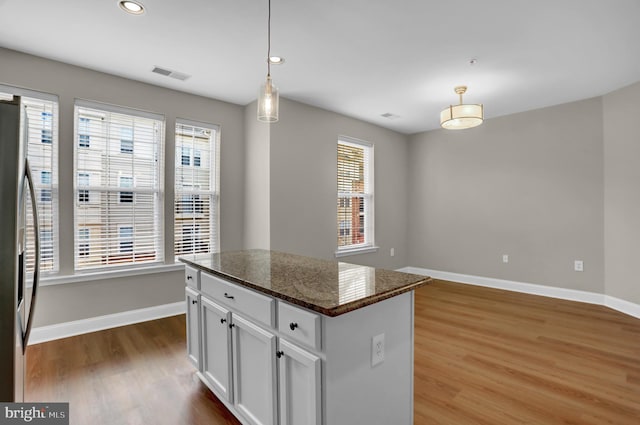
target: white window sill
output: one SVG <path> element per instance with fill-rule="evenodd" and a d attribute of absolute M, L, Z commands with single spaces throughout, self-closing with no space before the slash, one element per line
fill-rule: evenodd
<path fill-rule="evenodd" d="M 335 257 L 337 258 L 354 255 L 361 254 L 377 252 L 380 247 L 374 246 L 367 246 L 363 247 L 337 250 L 335 253 Z"/>
<path fill-rule="evenodd" d="M 180 263 L 178 264 L 163 264 L 144 267 L 123 269 L 115 270 L 97 271 L 78 273 L 71 275 L 47 276 L 40 279 L 40 286 L 46 286 L 71 283 L 75 283 L 110 279 L 142 275 L 159 273 L 183 270 L 185 265 Z"/>

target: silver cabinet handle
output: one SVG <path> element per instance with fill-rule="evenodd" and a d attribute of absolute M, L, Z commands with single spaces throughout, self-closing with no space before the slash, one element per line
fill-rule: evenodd
<path fill-rule="evenodd" d="M 35 250 L 35 261 L 30 309 L 28 314 L 27 325 L 22 337 L 23 341 L 22 347 L 23 353 L 26 352 L 28 341 L 32 327 L 35 308 L 37 292 L 39 284 L 40 262 L 40 243 L 39 220 L 33 180 L 28 160 L 25 157 L 25 175 L 28 185 L 33 213 L 33 219 Z"/>

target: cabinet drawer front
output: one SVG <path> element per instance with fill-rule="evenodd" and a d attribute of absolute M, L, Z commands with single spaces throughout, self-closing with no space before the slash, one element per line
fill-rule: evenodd
<path fill-rule="evenodd" d="M 186 286 L 199 290 L 200 288 L 200 271 L 194 268 L 189 266 L 185 266 L 185 282 Z"/>
<path fill-rule="evenodd" d="M 262 295 L 256 292 L 242 287 L 206 273 L 202 273 L 201 278 L 201 289 L 202 293 L 227 306 L 236 311 L 244 314 L 272 328 L 274 327 L 275 307 L 275 302 L 273 298 Z"/>
<path fill-rule="evenodd" d="M 281 301 L 278 301 L 278 331 L 290 339 L 301 343 L 316 350 L 321 350 L 321 318 L 318 314 L 307 311 Z"/>

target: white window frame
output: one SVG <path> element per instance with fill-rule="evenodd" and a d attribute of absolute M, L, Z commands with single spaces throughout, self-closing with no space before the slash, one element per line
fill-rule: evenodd
<path fill-rule="evenodd" d="M 107 271 L 120 272 L 148 269 L 165 263 L 164 192 L 165 169 L 164 158 L 165 128 L 165 119 L 163 115 L 114 105 L 76 99 L 74 107 L 74 193 L 75 197 L 74 220 L 74 228 L 90 228 L 94 226 L 102 226 L 110 229 L 108 235 L 100 237 L 100 232 L 89 231 L 89 240 L 80 237 L 77 231 L 74 236 L 74 271 L 78 275 L 95 273 L 97 269 L 102 273 Z M 154 162 L 153 175 L 143 175 L 152 179 L 151 187 L 136 184 L 137 165 L 130 170 L 134 173 L 112 179 L 119 171 L 111 169 L 108 174 L 100 175 L 91 174 L 89 186 L 80 184 L 80 174 L 90 174 L 90 170 L 78 167 L 80 155 L 89 156 L 92 149 L 96 149 L 96 156 L 105 155 L 116 163 L 118 157 L 125 158 L 130 157 L 130 161 L 143 161 L 140 166 L 147 167 Z M 117 129 L 119 117 L 109 114 L 122 114 L 133 120 L 148 119 L 155 121 L 150 128 L 153 133 L 149 133 L 141 152 L 135 143 L 141 143 L 136 135 L 137 123 L 133 131 L 133 148 L 131 152 L 121 152 L 121 143 L 123 132 Z M 144 223 L 150 226 L 150 231 L 143 230 L 141 243 L 135 219 L 130 222 L 115 213 L 111 214 L 111 208 L 118 208 L 122 204 L 133 208 L 133 218 L 139 214 L 147 214 Z M 97 224 L 89 224 L 80 220 L 80 216 L 84 213 L 82 208 L 106 208 L 108 220 Z M 133 231 L 131 252 L 121 252 L 120 236 L 121 228 L 131 227 Z M 90 245 L 90 256 L 99 255 L 104 258 L 101 263 L 80 255 L 81 246 Z M 137 195 L 151 195 L 152 207 L 144 206 L 145 202 L 136 202 Z M 90 190 L 89 202 L 79 202 L 79 190 Z M 96 119 L 81 120 L 80 110 L 97 114 Z M 122 194 L 132 192 L 132 202 L 121 202 Z M 131 178 L 131 187 L 123 188 L 121 177 Z M 107 125 L 105 137 L 95 129 L 97 125 L 102 126 Z M 116 197 L 102 206 L 98 201 L 104 197 Z M 81 136 L 89 136 L 82 139 L 89 141 L 88 146 L 80 145 Z M 131 255 L 131 258 L 119 259 L 122 254 Z M 136 251 L 142 246 L 142 255 Z M 105 121 L 98 121 L 103 114 Z M 146 250 L 153 256 L 146 256 Z M 138 213 L 136 208 L 144 208 Z M 93 140 L 94 132 L 98 137 Z M 143 148 L 148 145 L 148 151 Z"/>
<path fill-rule="evenodd" d="M 373 143 L 350 137 L 340 135 L 336 147 L 336 153 L 339 145 L 345 145 L 360 148 L 365 150 L 365 167 L 364 171 L 365 187 L 365 191 L 364 198 L 369 202 L 365 202 L 365 209 L 364 213 L 365 221 L 365 239 L 364 243 L 338 246 L 335 252 L 335 257 L 340 257 L 375 252 L 379 249 L 375 244 L 375 213 L 374 162 L 374 147 Z M 341 199 L 348 199 L 352 198 L 351 193 L 345 192 L 338 192 L 336 205 L 340 205 Z M 340 232 L 345 230 L 341 225 L 340 219 L 338 216 L 336 234 L 340 236 Z M 338 176 L 339 169 L 336 172 L 336 180 Z M 348 205 L 353 205 L 349 201 Z"/>
<path fill-rule="evenodd" d="M 37 195 L 36 200 L 40 214 L 40 221 L 41 231 L 50 231 L 52 239 L 52 245 L 49 250 L 52 254 L 52 261 L 47 264 L 41 262 L 41 276 L 45 277 L 59 273 L 60 268 L 59 243 L 59 165 L 58 161 L 59 149 L 59 126 L 60 106 L 59 99 L 57 95 L 11 86 L 0 84 L 0 97 L 4 98 L 3 94 L 22 97 L 23 103 L 27 105 L 27 113 L 29 117 L 28 147 L 27 156 L 35 176 L 41 171 L 50 172 L 50 183 L 43 183 L 41 174 L 34 182 Z M 47 160 L 48 164 L 40 164 L 40 157 L 29 155 L 29 148 L 40 149 L 51 149 L 50 156 Z M 29 102 L 37 103 L 42 102 L 51 104 L 52 109 L 39 112 L 35 115 L 28 114 Z M 33 253 L 27 252 L 27 265 L 35 259 Z M 43 192 L 51 196 L 45 196 L 43 201 Z M 38 126 L 42 128 L 38 131 Z"/>
<path fill-rule="evenodd" d="M 208 224 L 210 237 L 208 240 L 209 252 L 217 252 L 220 248 L 220 216 L 219 212 L 220 194 L 219 184 L 220 180 L 220 129 L 218 125 L 185 119 L 177 118 L 174 133 L 179 125 L 194 127 L 209 130 L 215 133 L 212 138 L 208 156 L 209 166 L 209 190 L 203 190 L 200 185 L 193 181 L 186 183 L 178 181 L 179 177 L 178 168 L 195 172 L 205 169 L 204 165 L 207 154 L 203 155 L 201 149 L 195 146 L 186 147 L 180 145 L 176 138 L 176 148 L 174 192 L 174 241 L 173 246 L 176 263 L 181 255 L 191 255 L 186 253 L 178 253 L 178 238 L 184 236 L 182 226 L 189 225 L 192 230 L 192 252 L 199 252 L 199 237 L 202 233 L 201 223 L 195 220 L 204 213 L 207 198 L 211 197 L 212 203 L 209 208 L 209 220 Z M 190 209 L 186 208 L 179 216 L 177 212 L 178 207 L 187 203 L 191 202 Z M 185 221 L 192 217 L 191 224 Z M 187 164 L 183 159 L 190 159 Z M 198 162 L 196 166 L 196 158 L 198 158 Z"/>

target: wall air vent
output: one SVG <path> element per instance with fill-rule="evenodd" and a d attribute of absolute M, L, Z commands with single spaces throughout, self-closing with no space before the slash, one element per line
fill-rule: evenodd
<path fill-rule="evenodd" d="M 152 72 L 165 76 L 166 76 L 183 81 L 187 80 L 190 76 L 190 75 L 183 73 L 156 66 L 152 69 Z"/>

